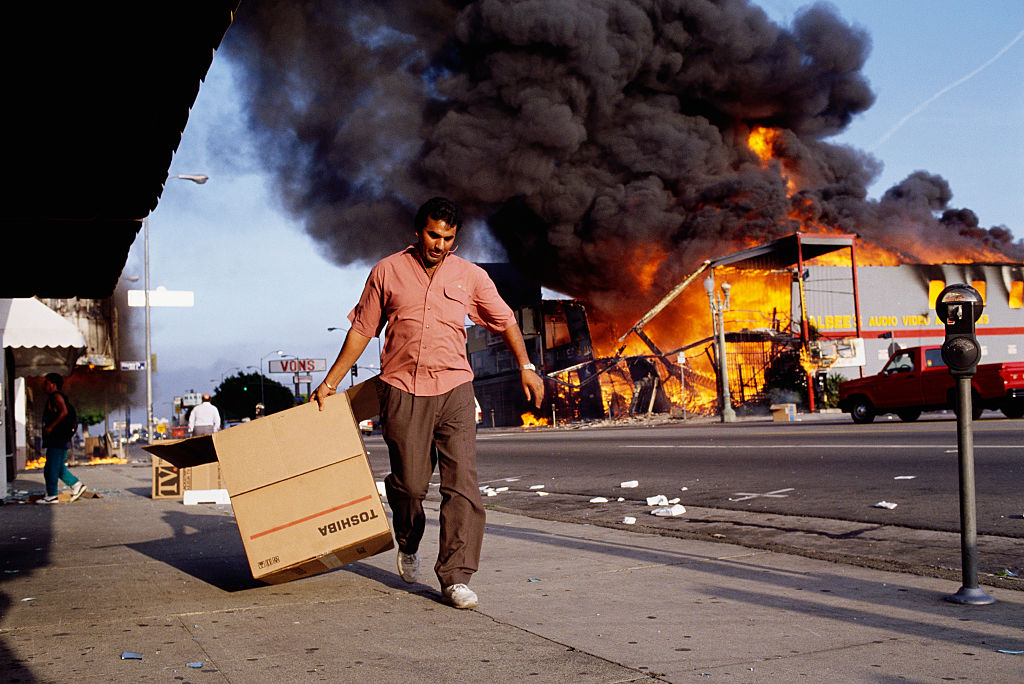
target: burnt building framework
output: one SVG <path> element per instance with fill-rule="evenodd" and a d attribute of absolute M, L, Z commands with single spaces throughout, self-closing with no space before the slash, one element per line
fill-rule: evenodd
<path fill-rule="evenodd" d="M 744 278 L 765 290 L 778 288 L 786 305 L 764 314 L 771 322 L 765 327 L 740 327 L 735 317 L 726 318 L 725 341 L 730 393 L 736 405 L 764 404 L 771 399 L 766 391 L 783 365 L 797 366 L 809 389 L 831 372 L 850 377 L 878 373 L 895 348 L 941 343 L 945 329 L 934 313 L 935 298 L 948 284 L 969 283 L 981 292 L 987 307 L 977 325 L 985 362 L 1024 360 L 1024 263 L 905 264 L 893 266 L 858 266 L 855 235 L 795 233 L 764 244 L 707 260 L 619 338 L 620 348 L 612 358 L 596 357 L 583 303 L 573 300 L 543 300 L 538 286 L 528 284 L 506 264 L 485 265 L 519 320 L 531 359 L 546 379 L 549 399 L 540 414 L 565 419 L 615 417 L 632 414 L 681 410 L 718 413 L 721 405 L 720 362 L 712 336 L 665 351 L 644 327 L 703 275 L 713 279 Z M 485 425 L 519 425 L 529 409 L 522 396 L 517 366 L 500 337 L 475 326 L 468 330 L 468 348 Z M 651 353 L 624 356 L 627 338 L 635 333 Z M 801 398 L 813 412 L 817 407 L 813 391 Z M 838 265 L 821 265 L 823 259 Z"/>

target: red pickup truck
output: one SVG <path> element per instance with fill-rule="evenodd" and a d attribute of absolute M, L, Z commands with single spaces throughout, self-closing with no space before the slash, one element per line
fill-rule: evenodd
<path fill-rule="evenodd" d="M 937 345 L 902 349 L 894 353 L 879 374 L 864 378 L 849 380 L 839 386 L 839 407 L 850 415 L 855 423 L 870 423 L 878 414 L 895 413 L 904 421 L 915 421 L 923 411 L 952 409 L 956 407 L 955 382 L 941 357 L 941 347 Z M 1009 418 L 1024 417 L 1024 362 L 980 364 L 972 380 L 972 418 L 978 419 L 984 409 L 999 409 Z"/>

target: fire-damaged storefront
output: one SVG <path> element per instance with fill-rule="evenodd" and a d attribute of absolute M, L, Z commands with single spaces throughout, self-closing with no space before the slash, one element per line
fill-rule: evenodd
<path fill-rule="evenodd" d="M 542 299 L 540 287 L 525 280 L 507 264 L 482 264 L 496 284 L 503 298 L 512 307 L 523 333 L 529 356 L 547 382 L 545 407 L 535 416 L 523 397 L 518 367 L 500 337 L 479 326 L 468 328 L 467 348 L 475 377 L 474 389 L 483 414 L 482 421 L 486 426 L 519 425 L 525 423 L 548 423 L 552 419 L 598 418 L 604 416 L 599 383 L 584 382 L 581 389 L 578 384 L 594 376 L 594 355 L 585 308 L 579 301 L 559 299 Z M 550 378 L 560 370 L 581 367 L 572 373 L 578 388 L 571 389 Z"/>
<path fill-rule="evenodd" d="M 976 324 L 984 362 L 1024 361 L 1024 264 L 971 263 L 967 264 L 907 264 L 892 266 L 861 266 L 857 270 L 860 317 L 859 336 L 852 293 L 833 286 L 843 269 L 837 266 L 808 266 L 805 287 L 809 323 L 822 339 L 838 339 L 856 336 L 864 339 L 864 375 L 878 373 L 894 349 L 913 346 L 941 344 L 945 328 L 934 312 L 936 296 L 949 284 L 964 283 L 972 285 L 983 297 L 986 309 Z M 858 374 L 858 368 L 844 368 L 839 371 L 850 378 Z M 799 302 L 795 301 L 795 315 L 799 315 Z"/>
<path fill-rule="evenodd" d="M 530 356 L 548 383 L 548 402 L 539 414 L 531 413 L 522 398 L 517 368 L 500 339 L 477 327 L 470 328 L 468 345 L 484 425 L 521 425 L 654 413 L 716 415 L 723 407 L 721 351 L 723 346 L 730 404 L 744 413 L 781 401 L 791 401 L 811 410 L 821 408 L 823 395 L 809 394 L 809 387 L 821 393 L 827 376 L 852 377 L 878 372 L 894 349 L 941 342 L 945 330 L 934 314 L 935 297 L 947 284 L 968 282 L 984 296 L 986 309 L 977 326 L 985 361 L 1012 361 L 1024 359 L 1024 264 L 997 263 L 857 265 L 857 241 L 854 235 L 795 234 L 706 261 L 632 325 L 599 321 L 578 300 L 542 299 L 539 286 L 528 284 L 507 265 L 486 266 L 520 321 Z"/>

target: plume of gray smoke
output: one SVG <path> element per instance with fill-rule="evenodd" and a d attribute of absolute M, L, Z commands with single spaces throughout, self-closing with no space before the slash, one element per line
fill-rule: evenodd
<path fill-rule="evenodd" d="M 623 303 L 637 310 L 635 263 L 660 263 L 651 297 L 659 296 L 700 260 L 799 229 L 798 219 L 861 235 L 914 261 L 927 260 L 926 246 L 990 248 L 1019 259 L 1024 253 L 1005 228 L 981 229 L 973 212 L 948 207 L 952 194 L 943 178 L 916 172 L 877 201 L 867 200 L 866 188 L 881 170 L 879 161 L 864 152 L 825 142 L 873 103 L 873 94 L 861 71 L 871 45 L 869 37 L 822 3 L 801 11 L 790 28 L 777 26 L 747 0 L 503 0 L 342 3 L 322 0 L 294 3 L 246 0 L 225 40 L 225 51 L 247 69 L 253 129 L 261 136 L 267 166 L 277 171 L 286 202 L 340 264 L 372 261 L 409 243 L 412 214 L 425 197 L 443 193 L 464 205 L 469 215 L 483 220 L 516 266 L 556 290 L 582 297 L 611 312 Z M 771 163 L 765 163 L 748 148 L 749 132 L 758 125 L 779 130 Z"/>

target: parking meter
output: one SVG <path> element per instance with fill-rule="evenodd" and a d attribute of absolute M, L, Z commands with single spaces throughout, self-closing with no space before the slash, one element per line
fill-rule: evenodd
<path fill-rule="evenodd" d="M 972 417 L 972 395 L 971 382 L 981 355 L 981 348 L 975 334 L 975 323 L 980 316 L 984 307 L 981 295 L 977 290 L 967 284 L 954 284 L 945 288 L 938 296 L 935 311 L 945 326 L 945 340 L 941 349 L 941 355 L 956 383 L 957 434 L 960 490 L 961 546 L 963 585 L 957 593 L 945 598 L 958 604 L 983 605 L 992 603 L 996 600 L 980 589 L 978 582 L 978 563 Z"/>
<path fill-rule="evenodd" d="M 941 355 L 953 377 L 968 377 L 973 376 L 981 356 L 981 347 L 975 335 L 975 323 L 981 315 L 984 305 L 980 293 L 971 286 L 964 284 L 955 284 L 946 287 L 937 298 L 935 310 L 945 326 L 945 340 L 941 349 Z"/>

